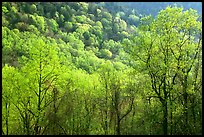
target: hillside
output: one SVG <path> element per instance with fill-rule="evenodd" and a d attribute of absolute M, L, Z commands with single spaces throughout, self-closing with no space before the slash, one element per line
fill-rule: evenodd
<path fill-rule="evenodd" d="M 59 45 L 65 45 L 66 50 L 62 47 L 58 46 L 63 52 L 66 56 L 70 55 L 70 61 L 78 68 L 85 70 L 90 73 L 97 70 L 102 62 L 105 60 L 110 60 L 114 63 L 116 68 L 124 68 L 131 65 L 128 61 L 120 58 L 128 58 L 127 53 L 123 50 L 122 42 L 128 37 L 131 32 L 135 31 L 135 26 L 127 24 L 125 20 L 121 19 L 119 14 L 116 16 L 112 16 L 110 12 L 105 8 L 94 3 L 77 3 L 73 2 L 67 3 L 63 3 L 59 2 L 55 3 L 40 3 L 3 3 L 3 31 L 7 32 L 15 29 L 19 32 L 18 36 L 21 37 L 26 33 L 32 33 L 33 35 L 45 37 L 47 39 L 49 38 L 53 40 Z M 18 57 L 25 55 L 26 51 L 20 51 L 21 53 L 16 53 L 15 58 L 12 58 L 13 61 L 4 61 L 3 59 L 3 63 L 9 63 L 14 64 Z M 13 51 L 17 52 L 16 49 L 12 48 Z M 19 39 L 24 41 L 24 37 Z M 3 55 L 6 59 L 8 52 L 5 56 Z M 135 22 L 139 22 L 139 18 Z M 23 46 L 22 48 L 24 50 L 26 49 Z M 86 58 L 86 61 L 83 60 Z M 6 53 L 6 51 L 2 53 Z"/>

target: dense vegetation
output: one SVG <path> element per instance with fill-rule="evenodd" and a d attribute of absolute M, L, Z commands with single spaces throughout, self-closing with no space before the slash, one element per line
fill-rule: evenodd
<path fill-rule="evenodd" d="M 61 134 L 82 135 L 120 134 L 137 135 L 184 135 L 202 134 L 202 55 L 202 24 L 201 15 L 196 10 L 173 6 L 168 6 L 160 10 L 157 15 L 153 16 L 144 15 L 134 9 L 126 8 L 119 4 L 99 2 L 93 3 L 75 2 L 2 2 L 2 134 L 8 135 L 12 134 L 31 135 L 57 135 Z"/>

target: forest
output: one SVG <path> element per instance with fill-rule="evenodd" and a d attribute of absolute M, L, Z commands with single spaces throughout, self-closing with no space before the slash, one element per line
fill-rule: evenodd
<path fill-rule="evenodd" d="M 151 2 L 136 2 L 132 3 L 124 2 L 2 2 L 2 135 L 202 135 L 202 18 L 202 2 L 182 2 L 178 3 L 170 2 L 159 2 L 155 4 Z"/>

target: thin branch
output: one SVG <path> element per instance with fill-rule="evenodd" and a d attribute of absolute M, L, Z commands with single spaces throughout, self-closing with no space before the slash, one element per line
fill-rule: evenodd
<path fill-rule="evenodd" d="M 130 107 L 126 112 L 119 120 L 120 121 L 132 111 L 134 99 L 135 98 L 131 99 L 131 103 Z"/>

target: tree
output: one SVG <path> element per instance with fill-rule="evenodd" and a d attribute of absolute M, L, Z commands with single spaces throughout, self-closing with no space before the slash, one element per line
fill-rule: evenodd
<path fill-rule="evenodd" d="M 22 73 L 28 77 L 30 82 L 31 83 L 28 83 L 27 87 L 30 87 L 30 92 L 34 93 L 33 99 L 31 104 L 35 106 L 31 111 L 35 118 L 34 119 L 34 134 L 41 134 L 42 132 L 42 127 L 46 127 L 45 123 L 39 122 L 44 119 L 45 109 L 52 101 L 49 97 L 48 95 L 51 95 L 54 87 L 54 82 L 56 82 L 59 76 L 58 69 L 60 69 L 59 59 L 57 55 L 56 50 L 54 50 L 54 45 L 50 46 L 44 43 L 42 39 L 39 39 L 34 46 L 31 47 L 29 53 L 29 60 L 23 60 L 27 61 L 25 66 L 22 67 Z M 37 99 L 37 103 L 32 102 Z M 34 39 L 30 39 L 34 42 L 35 44 Z"/>
<path fill-rule="evenodd" d="M 76 37 L 76 35 L 70 33 L 67 35 L 67 39 L 70 45 L 75 49 L 80 50 L 78 51 L 84 50 L 84 44 L 81 40 Z"/>
<path fill-rule="evenodd" d="M 54 33 L 56 33 L 58 30 L 59 25 L 58 24 L 54 19 L 49 19 L 47 23 L 47 24 Z"/>
<path fill-rule="evenodd" d="M 37 11 L 37 8 L 35 4 L 32 4 L 29 8 L 29 13 L 33 13 Z"/>
<path fill-rule="evenodd" d="M 135 15 L 131 15 L 133 14 L 129 15 L 128 19 L 129 19 L 130 24 L 138 25 L 139 21 L 139 17 L 138 17 Z"/>
<path fill-rule="evenodd" d="M 17 26 L 15 27 L 21 31 L 23 31 L 27 30 L 28 26 L 29 25 L 23 22 L 19 22 L 14 26 Z"/>
<path fill-rule="evenodd" d="M 99 21 L 98 21 L 94 24 L 96 24 L 96 26 L 100 27 L 102 30 L 103 26 L 102 23 Z"/>
<path fill-rule="evenodd" d="M 123 12 L 119 12 L 115 15 L 118 17 L 123 18 L 125 15 L 125 13 Z"/>
<path fill-rule="evenodd" d="M 65 28 L 67 32 L 68 30 L 68 32 L 72 30 L 73 26 L 74 25 L 70 22 L 65 22 L 64 28 Z"/>
<path fill-rule="evenodd" d="M 123 75 L 119 73 L 119 74 L 114 75 L 111 81 L 111 85 L 110 89 L 112 93 L 112 99 L 113 107 L 115 111 L 116 119 L 117 122 L 115 124 L 116 126 L 115 131 L 116 129 L 116 134 L 119 135 L 121 134 L 121 124 L 123 119 L 132 111 L 133 107 L 133 103 L 135 98 L 134 99 L 133 89 L 122 86 L 122 84 L 126 85 L 125 81 L 118 79 L 117 75 L 121 75 L 119 76 Z M 123 110 L 127 110 L 125 112 L 121 111 Z M 127 80 L 126 78 L 125 80 Z"/>
<path fill-rule="evenodd" d="M 111 39 L 108 41 L 104 41 L 103 44 L 103 48 L 106 49 L 110 50 L 113 54 L 117 54 L 118 53 L 120 48 L 121 48 L 121 44 L 119 42 L 115 42 L 115 41 Z"/>
<path fill-rule="evenodd" d="M 141 29 L 138 37 L 135 37 L 134 42 L 137 46 L 134 46 L 133 52 L 134 56 L 140 60 L 140 65 L 144 70 L 145 73 L 148 73 L 151 80 L 152 90 L 154 91 L 154 95 L 150 97 L 158 98 L 163 108 L 163 134 L 169 134 L 168 129 L 168 106 L 169 98 L 172 94 L 172 87 L 177 84 L 175 83 L 178 78 L 181 82 L 181 86 L 183 86 L 184 105 L 187 110 L 187 96 L 186 90 L 188 75 L 191 70 L 191 68 L 194 64 L 194 61 L 197 56 L 201 43 L 201 39 L 199 37 L 197 43 L 194 38 L 195 34 L 200 34 L 197 30 L 201 31 L 199 27 L 202 24 L 197 20 L 198 16 L 194 10 L 189 10 L 182 13 L 183 8 L 172 7 L 168 7 L 164 10 L 161 10 L 157 18 L 149 24 L 141 26 Z M 187 111 L 184 111 L 186 115 L 185 117 L 187 118 Z"/>
<path fill-rule="evenodd" d="M 107 59 L 108 59 L 112 58 L 112 54 L 109 50 L 105 49 L 101 49 L 100 52 L 100 54 L 101 52 L 100 57 Z"/>
<path fill-rule="evenodd" d="M 3 59 L 2 63 L 5 64 L 3 63 L 8 63 L 10 65 L 14 66 L 18 66 L 17 60 L 18 54 L 21 52 L 18 49 L 18 47 L 22 44 L 20 40 L 19 34 L 20 34 L 18 29 L 15 29 L 11 30 L 6 27 L 3 27 L 2 30 L 3 39 L 2 42 Z"/>
<path fill-rule="evenodd" d="M 113 66 L 111 62 L 110 61 L 106 61 L 103 65 L 102 63 L 101 69 L 98 70 L 102 73 L 100 73 L 100 80 L 102 84 L 103 85 L 101 90 L 102 90 L 104 94 L 103 95 L 102 104 L 100 104 L 101 110 L 101 114 L 102 120 L 101 124 L 103 128 L 104 132 L 105 135 L 109 134 L 110 130 L 110 126 L 109 126 L 111 121 L 111 117 L 109 117 L 109 112 L 110 114 L 112 110 L 110 108 L 111 103 L 110 98 L 111 93 L 110 88 L 110 82 L 111 74 L 113 70 Z"/>
<path fill-rule="evenodd" d="M 30 15 L 31 20 L 32 24 L 36 26 L 41 32 L 44 32 L 45 28 L 45 24 L 44 17 L 42 16 L 34 15 Z"/>
<path fill-rule="evenodd" d="M 103 18 L 107 19 L 108 21 L 112 21 L 112 15 L 111 14 L 107 12 L 103 12 L 102 14 Z"/>
<path fill-rule="evenodd" d="M 14 96 L 15 86 L 13 85 L 14 86 L 9 85 L 14 82 L 12 81 L 15 79 L 10 79 L 10 77 L 16 78 L 16 75 L 18 75 L 18 73 L 16 69 L 13 67 L 7 65 L 9 64 L 6 64 L 2 69 L 3 76 L 2 77 L 2 82 L 3 80 L 2 86 L 3 84 L 2 91 L 2 113 L 3 111 L 2 116 L 2 131 L 6 131 L 3 133 L 7 135 L 11 132 L 13 132 L 9 130 L 11 129 L 12 131 L 11 126 L 10 117 L 12 109 L 11 111 L 11 109 L 13 104 L 11 103 L 14 102 L 11 95 L 11 93 L 12 91 Z"/>
<path fill-rule="evenodd" d="M 2 8 L 2 12 L 5 14 L 9 12 L 7 8 L 4 6 Z"/>
<path fill-rule="evenodd" d="M 82 15 L 83 16 L 76 16 L 76 21 L 79 23 L 85 23 L 86 21 L 86 16 Z"/>

